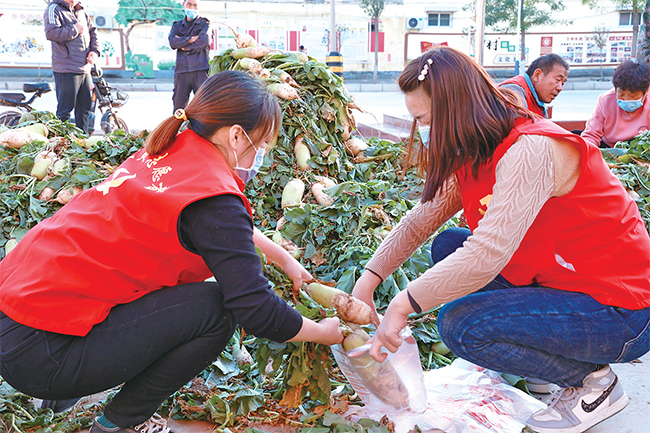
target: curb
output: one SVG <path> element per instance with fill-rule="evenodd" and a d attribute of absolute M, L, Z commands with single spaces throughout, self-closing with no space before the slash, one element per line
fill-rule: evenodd
<path fill-rule="evenodd" d="M 114 87 L 126 91 L 143 92 L 148 91 L 169 92 L 173 91 L 173 82 L 127 82 L 117 79 L 108 81 Z M 374 83 L 354 82 L 343 82 L 350 93 L 366 92 L 400 92 L 398 84 L 394 82 L 386 83 Z M 601 90 L 605 91 L 614 87 L 611 81 L 577 81 L 565 83 L 563 90 Z M 50 80 L 33 80 L 26 76 L 24 80 L 0 81 L 0 91 L 22 91 L 23 82 L 52 81 Z"/>

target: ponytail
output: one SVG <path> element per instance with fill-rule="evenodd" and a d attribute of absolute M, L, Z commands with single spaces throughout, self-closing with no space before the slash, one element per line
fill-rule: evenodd
<path fill-rule="evenodd" d="M 161 154 L 172 145 L 184 120 L 178 119 L 174 116 L 170 116 L 157 126 L 147 138 L 145 141 L 145 150 L 149 155 L 153 156 Z"/>
<path fill-rule="evenodd" d="M 204 139 L 209 140 L 220 128 L 239 125 L 254 139 L 278 134 L 282 116 L 281 108 L 276 98 L 268 92 L 260 81 L 241 71 L 228 70 L 214 75 L 208 78 L 199 89 L 184 111 L 179 110 L 160 124 L 146 139 L 145 148 L 150 156 L 161 154 L 173 144 L 183 122 L 187 120 L 188 128 Z"/>

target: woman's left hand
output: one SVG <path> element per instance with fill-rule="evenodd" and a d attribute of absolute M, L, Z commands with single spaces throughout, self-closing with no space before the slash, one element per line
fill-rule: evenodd
<path fill-rule="evenodd" d="M 407 323 L 408 315 L 414 312 L 413 308 L 409 300 L 407 291 L 403 290 L 392 299 L 380 324 L 374 336 L 370 341 L 372 344 L 369 353 L 376 361 L 381 362 L 387 357 L 387 353 L 380 353 L 381 348 L 384 347 L 392 353 L 396 352 L 402 343 L 402 338 L 400 333 Z"/>
<path fill-rule="evenodd" d="M 264 235 L 259 229 L 254 228 L 253 233 L 253 239 L 255 243 L 267 257 L 268 261 L 274 263 L 281 268 L 293 283 L 293 291 L 296 295 L 301 288 L 303 283 L 307 283 L 314 280 L 313 276 L 287 251 Z"/>
<path fill-rule="evenodd" d="M 285 274 L 290 278 L 293 283 L 293 289 L 294 295 L 298 293 L 302 287 L 303 283 L 308 283 L 314 280 L 313 276 L 295 259 L 292 256 L 291 259 L 286 261 L 282 267 Z"/>

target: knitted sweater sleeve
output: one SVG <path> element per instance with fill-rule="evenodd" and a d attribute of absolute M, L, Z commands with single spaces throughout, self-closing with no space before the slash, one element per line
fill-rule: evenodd
<path fill-rule="evenodd" d="M 400 266 L 449 219 L 463 208 L 457 181 L 455 176 L 451 176 L 443 185 L 441 189 L 433 199 L 425 203 L 420 202 L 403 217 L 382 243 L 366 266 L 371 271 L 384 280 Z"/>
<path fill-rule="evenodd" d="M 480 289 L 497 276 L 513 255 L 544 204 L 554 193 L 554 162 L 552 145 L 547 137 L 535 136 L 522 136 L 508 151 L 497 165 L 495 174 L 496 180 L 488 210 L 476 229 L 461 248 L 408 284 L 407 289 L 411 297 L 424 311 L 444 303 L 454 300 Z"/>

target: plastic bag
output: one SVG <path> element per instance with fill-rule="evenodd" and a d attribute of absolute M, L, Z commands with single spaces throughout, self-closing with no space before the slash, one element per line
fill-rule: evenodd
<path fill-rule="evenodd" d="M 535 412 L 547 406 L 542 402 L 512 386 L 496 372 L 480 367 L 461 359 L 457 359 L 449 366 L 423 373 L 424 383 L 426 387 L 428 404 L 425 411 L 417 414 L 385 405 L 378 405 L 371 400 L 363 407 L 351 407 L 345 415 L 355 421 L 361 418 L 379 419 L 385 415 L 394 422 L 396 433 L 407 433 L 417 425 L 421 431 L 442 431 L 446 433 L 521 433 L 529 417 Z M 351 383 L 355 390 L 361 395 L 360 391 Z"/>
<path fill-rule="evenodd" d="M 376 362 L 368 353 L 353 358 L 349 357 L 340 345 L 332 346 L 332 351 L 339 366 L 357 393 L 361 397 L 365 404 L 371 404 L 376 407 L 388 410 L 398 409 L 402 410 L 409 409 L 414 412 L 424 412 L 427 407 L 427 392 L 424 384 L 422 371 L 417 344 L 409 328 L 405 328 L 400 332 L 403 342 L 395 354 L 385 351 L 388 355 L 383 362 Z"/>

